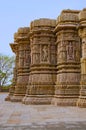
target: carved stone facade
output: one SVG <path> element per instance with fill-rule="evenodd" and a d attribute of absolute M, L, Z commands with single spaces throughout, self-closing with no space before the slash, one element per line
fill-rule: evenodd
<path fill-rule="evenodd" d="M 81 107 L 86 107 L 86 8 L 82 10 L 79 15 L 79 20 L 80 20 L 78 32 L 80 37 L 82 41 L 82 46 L 81 44 L 82 49 L 81 47 L 82 52 L 81 63 L 81 75 L 80 90 L 80 95 L 78 100 L 77 105 Z"/>
<path fill-rule="evenodd" d="M 56 105 L 69 105 L 75 106 L 79 96 L 80 77 L 80 39 L 78 35 L 77 26 L 79 21 L 78 17 L 79 11 L 63 10 L 61 14 L 58 18 L 57 20 L 57 24 L 55 30 L 57 38 L 56 45 L 57 43 L 57 78 L 55 88 L 55 94 L 54 98 L 52 102 L 53 103 Z"/>
<path fill-rule="evenodd" d="M 14 73 L 14 80 L 15 84 L 12 87 L 16 89 L 11 89 L 10 94 L 9 94 L 11 98 L 9 99 L 12 101 L 22 101 L 22 103 L 27 104 L 51 104 L 65 106 L 75 106 L 77 105 L 81 107 L 86 107 L 86 80 L 85 82 L 86 76 L 86 9 L 81 10 L 83 11 L 71 10 L 63 10 L 56 20 L 50 19 L 40 19 L 32 21 L 30 25 L 30 29 L 29 27 L 21 28 L 19 28 L 17 33 L 15 33 L 14 38 L 14 43 L 10 44 L 12 49 L 16 56 L 15 66 Z"/>
<path fill-rule="evenodd" d="M 30 32 L 30 38 L 31 56 L 31 62 L 30 71 L 29 80 L 27 88 L 27 92 L 25 98 L 23 100 L 24 103 L 27 104 L 50 104 L 53 96 L 54 94 L 55 78 L 52 78 L 56 76 L 55 68 L 56 62 L 56 53 L 55 40 L 55 36 L 53 31 L 56 25 L 56 21 L 55 20 L 43 19 L 39 19 L 41 20 L 36 20 L 32 22 L 31 21 Z"/>
<path fill-rule="evenodd" d="M 30 63 L 30 47 L 29 32 L 29 28 L 27 27 L 23 28 L 19 28 L 17 33 L 15 33 L 14 37 L 15 41 L 14 39 L 14 44 L 10 44 L 11 47 L 13 51 L 16 55 L 15 67 L 16 73 L 14 76 L 15 78 L 13 79 L 17 81 L 16 82 L 14 93 L 12 97 L 11 96 L 11 101 L 17 102 L 18 101 L 22 101 L 22 99 L 25 95 L 26 93 L 26 89 L 28 82 L 29 73 Z"/>

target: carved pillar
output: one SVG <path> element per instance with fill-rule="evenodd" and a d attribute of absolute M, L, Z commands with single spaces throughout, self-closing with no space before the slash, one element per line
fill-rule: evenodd
<path fill-rule="evenodd" d="M 78 106 L 82 107 L 86 107 L 86 8 L 82 10 L 79 15 L 80 24 L 79 25 L 79 32 L 78 30 L 79 34 L 79 35 L 82 41 L 82 50 L 81 65 L 81 84 L 80 95 L 79 99 L 77 103 Z"/>
<path fill-rule="evenodd" d="M 58 105 L 69 106 L 67 105 L 71 106 L 76 105 L 77 100 L 79 96 L 80 72 L 80 41 L 76 27 L 77 27 L 78 23 L 78 11 L 67 10 L 63 10 L 60 16 L 58 17 L 57 21 L 57 25 L 55 29 L 55 30 L 57 37 L 57 71 L 57 80 L 55 88 L 55 96 L 53 100 L 52 99 L 52 104 Z"/>
<path fill-rule="evenodd" d="M 18 54 L 17 69 L 17 83 L 16 85 L 14 94 L 11 100 L 12 101 L 16 102 L 18 101 L 22 101 L 22 100 L 26 93 L 26 87 L 28 83 L 29 75 L 30 58 L 30 52 L 29 37 L 29 28 L 27 27 L 23 28 L 19 28 L 18 31 L 17 41 L 18 47 Z"/>
<path fill-rule="evenodd" d="M 18 60 L 18 50 L 17 37 L 17 33 L 15 33 L 14 36 L 14 43 L 11 43 L 10 46 L 12 50 L 15 54 L 15 67 L 13 69 L 13 79 L 12 86 L 10 87 L 8 96 L 4 99 L 7 101 L 9 101 L 10 99 L 10 102 L 14 94 L 16 83 L 17 85 L 17 70 L 18 64 L 17 66 Z"/>
<path fill-rule="evenodd" d="M 28 86 L 25 100 L 24 104 L 50 104 L 51 102 L 51 100 L 54 94 L 54 90 L 55 80 L 56 73 L 55 69 L 56 61 L 56 49 L 55 40 L 55 36 L 53 32 L 53 29 L 54 31 L 56 21 L 55 20 L 45 19 L 38 19 L 40 20 L 36 20 L 32 22 L 31 21 L 30 32 L 30 38 L 31 56 L 31 62 L 30 73 Z"/>

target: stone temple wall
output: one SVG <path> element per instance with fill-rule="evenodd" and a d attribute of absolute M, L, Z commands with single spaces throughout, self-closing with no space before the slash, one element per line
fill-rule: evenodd
<path fill-rule="evenodd" d="M 85 8 L 82 10 L 63 10 L 56 20 L 43 18 L 44 19 L 38 19 L 31 22 L 30 27 L 19 28 L 17 32 L 14 35 L 14 43 L 11 43 L 10 45 L 16 57 L 15 64 L 14 72 L 13 85 L 10 89 L 9 96 L 8 94 L 8 99 L 14 102 L 20 101 L 25 104 L 50 104 L 64 106 L 75 106 L 86 107 L 86 10 Z"/>

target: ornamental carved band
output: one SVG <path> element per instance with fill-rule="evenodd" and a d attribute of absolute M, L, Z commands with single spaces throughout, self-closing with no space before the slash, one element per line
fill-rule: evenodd
<path fill-rule="evenodd" d="M 51 104 L 65 106 L 75 106 L 86 107 L 86 9 L 82 9 L 84 10 L 63 10 L 56 20 L 50 19 L 41 19 L 35 20 L 31 22 L 30 27 L 19 28 L 17 32 L 14 35 L 14 43 L 11 43 L 10 45 L 16 57 L 15 64 L 14 72 L 13 85 L 10 90 L 9 95 L 11 101 L 22 101 L 22 103 L 27 104 Z"/>

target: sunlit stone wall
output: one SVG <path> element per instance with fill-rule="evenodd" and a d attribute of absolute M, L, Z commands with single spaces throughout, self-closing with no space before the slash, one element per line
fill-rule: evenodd
<path fill-rule="evenodd" d="M 81 11 L 73 10 L 68 10 L 70 9 L 66 10 L 63 10 L 56 20 L 43 18 L 42 19 L 38 19 L 31 22 L 30 27 L 19 28 L 17 32 L 14 36 L 14 43 L 10 44 L 11 47 L 13 52 L 15 53 L 16 57 L 14 72 L 14 80 L 13 78 L 14 83 L 10 90 L 9 96 L 12 102 L 13 101 L 21 101 L 25 104 L 51 104 L 65 106 L 73 106 L 77 105 L 81 107 L 86 107 L 86 8 Z"/>

